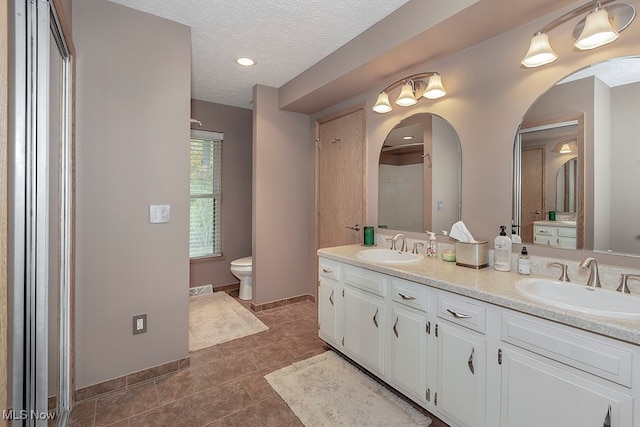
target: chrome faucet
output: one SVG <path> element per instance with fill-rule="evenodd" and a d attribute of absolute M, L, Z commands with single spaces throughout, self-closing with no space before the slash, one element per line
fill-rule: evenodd
<path fill-rule="evenodd" d="M 640 275 L 634 274 L 622 274 L 621 277 L 621 281 L 619 286 L 616 290 L 616 291 L 626 293 L 631 293 L 628 287 L 628 279 L 633 279 L 640 280 Z"/>
<path fill-rule="evenodd" d="M 581 262 L 580 265 L 581 268 L 590 268 L 590 273 L 586 285 L 591 286 L 595 288 L 599 288 L 601 287 L 598 269 L 597 262 L 594 258 L 588 257 Z"/>
<path fill-rule="evenodd" d="M 400 249 L 401 251 L 405 252 L 407 251 L 407 247 L 405 235 L 399 233 L 394 235 L 391 239 L 391 250 L 398 250 L 396 247 L 397 240 L 400 239 L 402 240 L 402 245 Z"/>

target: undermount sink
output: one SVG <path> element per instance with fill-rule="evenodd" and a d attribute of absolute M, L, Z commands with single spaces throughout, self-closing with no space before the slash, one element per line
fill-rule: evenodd
<path fill-rule="evenodd" d="M 517 281 L 514 286 L 518 292 L 532 299 L 558 307 L 594 315 L 622 319 L 640 319 L 640 297 L 604 289 L 589 287 L 583 285 L 545 279 L 528 278 Z"/>
<path fill-rule="evenodd" d="M 364 261 L 396 265 L 401 264 L 410 264 L 424 260 L 424 254 L 415 254 L 396 250 L 384 249 L 366 249 L 358 252 L 356 255 L 357 259 Z"/>

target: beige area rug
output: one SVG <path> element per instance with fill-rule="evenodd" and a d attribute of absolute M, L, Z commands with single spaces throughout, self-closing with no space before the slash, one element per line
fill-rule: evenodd
<path fill-rule="evenodd" d="M 189 350 L 194 351 L 267 330 L 267 326 L 230 296 L 224 292 L 217 292 L 210 294 L 189 298 Z"/>
<path fill-rule="evenodd" d="M 429 426 L 431 419 L 418 411 L 409 404 L 375 381 L 332 351 L 327 351 L 322 354 L 286 367 L 264 376 L 268 382 L 285 401 L 306 427 L 326 426 Z"/>

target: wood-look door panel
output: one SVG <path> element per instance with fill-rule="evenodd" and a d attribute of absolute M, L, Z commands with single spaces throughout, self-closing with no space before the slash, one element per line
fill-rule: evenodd
<path fill-rule="evenodd" d="M 362 240 L 362 229 L 365 219 L 365 118 L 363 108 L 353 111 L 319 123 L 319 133 L 317 175 L 318 194 L 317 199 L 317 234 L 318 248 L 337 246 L 357 243 Z M 356 224 L 360 227 L 360 231 L 349 229 Z"/>

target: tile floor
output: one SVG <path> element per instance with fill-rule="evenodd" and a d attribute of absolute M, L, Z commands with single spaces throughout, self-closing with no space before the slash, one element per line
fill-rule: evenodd
<path fill-rule="evenodd" d="M 68 426 L 94 427 L 101 426 L 126 427 L 151 426 L 190 426 L 302 426 L 300 422 L 286 404 L 263 378 L 266 374 L 298 361 L 311 357 L 327 350 L 326 344 L 317 337 L 317 312 L 315 303 L 306 301 L 255 313 L 270 329 L 263 332 L 191 353 L 190 365 L 188 369 L 133 386 L 125 390 L 114 392 L 76 403 L 69 420 Z M 434 418 L 433 427 L 447 426 Z"/>

